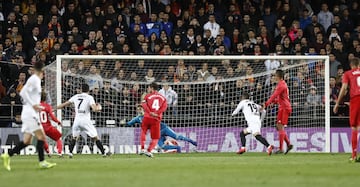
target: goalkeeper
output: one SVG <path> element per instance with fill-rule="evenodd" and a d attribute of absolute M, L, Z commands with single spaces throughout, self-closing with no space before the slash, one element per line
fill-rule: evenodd
<path fill-rule="evenodd" d="M 160 126 L 160 131 L 161 133 L 160 138 L 158 142 L 158 145 L 160 148 L 165 150 L 176 149 L 179 154 L 181 151 L 181 147 L 177 145 L 169 145 L 165 144 L 166 138 L 166 137 L 170 137 L 176 140 L 180 140 L 189 142 L 190 143 L 195 146 L 197 146 L 197 142 L 191 139 L 184 136 L 178 134 L 173 131 L 166 123 L 162 122 L 160 122 L 161 128 Z M 131 119 L 130 121 L 125 124 L 128 126 L 132 126 L 136 124 L 142 124 L 143 114 L 142 112 L 139 113 L 141 114 Z M 139 111 L 143 110 L 140 108 L 138 108 Z"/>

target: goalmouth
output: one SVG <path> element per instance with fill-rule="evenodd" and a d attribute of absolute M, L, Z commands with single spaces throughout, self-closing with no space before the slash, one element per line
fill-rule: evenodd
<path fill-rule="evenodd" d="M 92 115 L 95 124 L 102 132 L 127 139 L 127 144 L 138 145 L 138 128 L 125 128 L 124 123 L 139 114 L 136 105 L 141 101 L 141 97 L 145 92 L 146 85 L 155 80 L 162 86 L 166 85 L 176 92 L 176 96 L 169 96 L 169 100 L 173 101 L 164 116 L 164 121 L 177 132 L 189 136 L 198 141 L 199 146 L 195 148 L 182 142 L 181 146 L 188 152 L 195 149 L 202 151 L 228 152 L 236 150 L 239 146 L 239 131 L 247 126 L 242 115 L 231 117 L 231 113 L 237 106 L 242 92 L 248 92 L 256 103 L 261 104 L 266 101 L 272 92 L 275 85 L 272 74 L 279 68 L 286 72 L 285 78 L 289 88 L 293 110 L 287 129 L 290 139 L 296 142 L 295 151 L 302 152 L 330 152 L 330 123 L 329 56 L 199 56 L 115 55 L 58 55 L 55 62 L 47 66 L 45 76 L 45 86 L 50 95 L 53 106 L 57 105 L 65 101 L 78 92 L 79 84 L 88 83 L 96 101 L 103 105 L 103 111 Z M 268 108 L 267 117 L 263 124 L 262 135 L 277 146 L 277 134 L 274 127 L 277 107 Z M 57 111 L 58 118 L 62 120 L 65 125 L 71 125 L 73 118 L 73 111 L 69 108 Z M 263 151 L 264 147 L 256 142 L 254 138 L 248 136 L 249 151 Z M 109 145 L 119 140 L 109 137 Z M 122 131 L 121 135 L 116 135 L 115 131 Z"/>

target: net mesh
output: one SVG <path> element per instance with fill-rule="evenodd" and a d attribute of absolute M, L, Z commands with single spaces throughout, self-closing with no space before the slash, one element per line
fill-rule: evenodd
<path fill-rule="evenodd" d="M 142 98 L 145 94 L 147 85 L 154 81 L 162 85 L 160 92 L 164 94 L 168 102 L 168 108 L 163 118 L 164 122 L 177 131 L 198 141 L 198 150 L 209 151 L 235 151 L 239 148 L 238 132 L 247 125 L 242 115 L 231 117 L 232 112 L 240 101 L 240 97 L 244 92 L 248 92 L 256 103 L 261 104 L 267 100 L 276 86 L 273 73 L 278 67 L 286 71 L 285 79 L 288 84 L 293 111 L 288 124 L 292 132 L 299 132 L 290 136 L 290 140 L 297 140 L 303 131 L 306 135 L 315 138 L 313 146 L 307 146 L 305 151 L 324 151 L 325 141 L 324 135 L 325 127 L 324 92 L 325 88 L 324 71 L 324 60 L 294 60 L 290 58 L 285 60 L 274 59 L 262 60 L 238 59 L 225 59 L 221 60 L 208 58 L 200 60 L 186 59 L 180 56 L 176 59 L 144 59 L 140 56 L 136 59 L 102 59 L 98 57 L 91 59 L 72 59 L 64 56 L 61 60 L 61 70 L 57 70 L 56 61 L 47 67 L 45 76 L 46 88 L 50 94 L 53 104 L 57 105 L 57 93 L 61 88 L 61 102 L 65 102 L 73 95 L 80 92 L 80 83 L 87 83 L 90 87 L 90 94 L 94 96 L 96 102 L 102 104 L 102 112 L 91 114 L 97 127 L 110 127 L 122 126 L 127 121 L 138 114 L 137 105 L 141 103 Z M 267 116 L 263 125 L 266 137 L 270 143 L 277 144 L 275 135 L 274 124 L 276 118 L 277 106 L 267 109 Z M 62 120 L 73 121 L 74 115 L 72 108 L 65 108 L 62 112 Z M 248 136 L 250 146 L 254 150 L 264 149 Z M 56 73 L 61 73 L 61 82 L 55 82 Z M 190 150 L 193 146 L 182 144 Z M 134 136 L 132 133 L 127 136 Z"/>

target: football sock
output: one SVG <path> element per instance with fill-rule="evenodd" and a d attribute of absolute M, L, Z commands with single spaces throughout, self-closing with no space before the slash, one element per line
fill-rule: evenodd
<path fill-rule="evenodd" d="M 284 134 L 284 140 L 289 147 L 290 143 L 290 142 L 287 134 L 285 130 L 284 131 L 285 136 Z"/>
<path fill-rule="evenodd" d="M 146 133 L 142 130 L 141 129 L 140 141 L 141 149 L 145 149 L 145 147 Z"/>
<path fill-rule="evenodd" d="M 9 150 L 8 152 L 9 156 L 13 156 L 16 152 L 16 154 L 20 154 L 20 151 L 27 146 L 23 141 L 20 141 L 14 148 Z"/>
<path fill-rule="evenodd" d="M 104 148 L 100 140 L 96 140 L 96 144 L 97 146 L 100 150 L 103 155 L 105 152 Z"/>
<path fill-rule="evenodd" d="M 148 152 L 150 152 L 154 149 L 157 144 L 159 139 L 152 139 L 150 144 L 148 148 Z"/>
<path fill-rule="evenodd" d="M 39 159 L 39 163 L 40 162 L 44 161 L 44 141 L 40 140 L 38 140 L 37 144 L 36 148 L 37 146 L 38 155 Z"/>
<path fill-rule="evenodd" d="M 246 139 L 245 136 L 246 136 L 243 130 L 242 132 L 241 130 L 240 135 L 241 143 L 242 147 L 245 147 L 246 143 Z"/>
<path fill-rule="evenodd" d="M 69 151 L 72 155 L 73 152 L 73 148 L 74 149 L 76 143 L 76 139 L 71 139 L 69 147 Z"/>
<path fill-rule="evenodd" d="M 351 136 L 352 148 L 352 158 L 355 158 L 357 155 L 358 137 L 358 131 L 356 130 L 352 130 Z"/>
<path fill-rule="evenodd" d="M 267 147 L 269 147 L 270 144 L 268 142 L 263 136 L 258 134 L 258 135 L 255 136 L 256 139 L 260 142 Z"/>
<path fill-rule="evenodd" d="M 280 130 L 278 131 L 279 135 L 279 148 L 282 152 L 283 148 L 283 144 L 285 136 L 286 135 L 284 130 Z"/>
<path fill-rule="evenodd" d="M 49 154 L 49 146 L 47 142 L 45 140 L 44 144 L 44 148 L 46 153 Z"/>
<path fill-rule="evenodd" d="M 60 139 L 56 141 L 57 148 L 58 152 L 58 154 L 62 154 L 62 149 L 63 145 L 62 144 L 62 140 Z"/>

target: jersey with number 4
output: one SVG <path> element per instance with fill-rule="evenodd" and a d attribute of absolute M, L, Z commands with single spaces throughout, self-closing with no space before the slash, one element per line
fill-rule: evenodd
<path fill-rule="evenodd" d="M 344 73 L 342 83 L 348 84 L 350 88 L 349 92 L 350 94 L 350 98 L 352 98 L 356 96 L 360 96 L 360 68 L 356 68 L 358 69 L 353 69 L 348 71 Z"/>
<path fill-rule="evenodd" d="M 86 93 L 80 93 L 82 94 L 77 94 L 70 98 L 69 101 L 70 102 L 74 104 L 75 112 L 75 120 L 78 119 L 86 119 L 90 120 L 91 116 L 90 114 L 91 110 L 91 105 L 95 104 L 95 100 L 94 100 L 93 96 L 90 95 Z"/>
<path fill-rule="evenodd" d="M 243 112 L 245 119 L 248 123 L 251 122 L 261 122 L 262 113 L 260 111 L 261 106 L 248 99 L 245 99 L 240 102 L 235 110 L 233 111 L 232 116 L 236 115 L 237 114 L 241 111 Z"/>
<path fill-rule="evenodd" d="M 162 113 L 166 110 L 167 106 L 166 98 L 157 92 L 156 91 L 146 95 L 142 104 L 145 112 L 144 114 L 144 118 L 145 117 L 155 118 L 160 121 L 162 118 Z M 150 115 L 151 112 L 155 113 L 159 116 L 155 117 Z"/>

